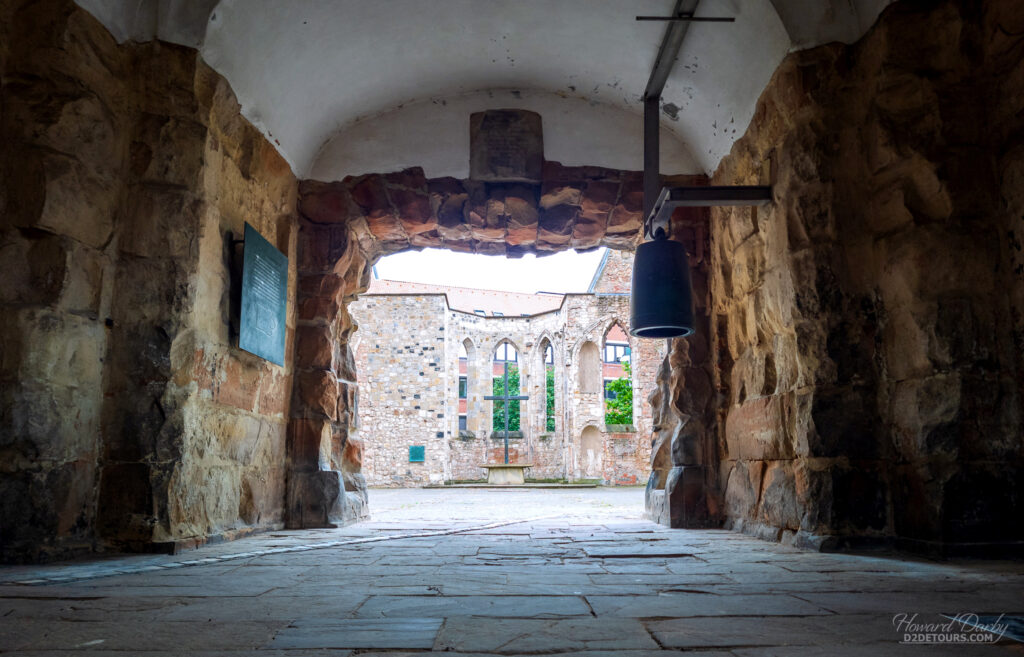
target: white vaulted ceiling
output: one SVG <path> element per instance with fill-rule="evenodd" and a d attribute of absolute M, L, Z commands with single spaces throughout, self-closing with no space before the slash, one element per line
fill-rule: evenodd
<path fill-rule="evenodd" d="M 232 83 L 245 115 L 278 147 L 297 175 L 327 180 L 360 173 L 423 166 L 428 176 L 468 175 L 469 114 L 480 109 L 514 107 L 535 110 L 542 114 L 546 158 L 568 165 L 588 164 L 636 170 L 642 168 L 642 95 L 666 24 L 635 21 L 637 14 L 669 15 L 674 0 L 219 0 L 78 0 L 120 40 L 157 38 L 199 47 L 205 60 Z M 760 94 L 783 57 L 793 47 L 806 47 L 832 40 L 853 41 L 863 34 L 890 0 L 702 0 L 697 16 L 736 16 L 736 23 L 693 23 L 663 95 L 662 170 L 668 173 L 711 172 L 747 127 Z"/>

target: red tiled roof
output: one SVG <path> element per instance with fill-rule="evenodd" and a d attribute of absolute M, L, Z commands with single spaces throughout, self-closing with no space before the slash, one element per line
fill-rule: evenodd
<path fill-rule="evenodd" d="M 473 314 L 477 310 L 484 310 L 487 316 L 492 316 L 495 311 L 509 316 L 532 315 L 557 310 L 561 305 L 564 295 L 551 293 L 520 293 L 504 291 L 408 282 L 382 279 L 372 279 L 367 294 L 447 294 L 449 308 Z"/>

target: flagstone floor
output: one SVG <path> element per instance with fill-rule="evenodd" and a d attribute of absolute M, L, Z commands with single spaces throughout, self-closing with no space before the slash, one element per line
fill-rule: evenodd
<path fill-rule="evenodd" d="M 1024 612 L 1024 564 L 1017 562 L 932 561 L 895 556 L 810 553 L 723 531 L 668 530 L 641 519 L 642 489 L 512 490 L 453 490 L 372 490 L 372 521 L 336 530 L 274 532 L 173 556 L 133 555 L 41 566 L 0 568 L 0 653 L 7 655 L 194 655 L 202 657 L 349 655 L 417 655 L 440 650 L 454 656 L 558 654 L 637 657 L 681 651 L 706 657 L 949 655 L 1024 655 L 1024 644 L 1006 638 L 997 645 L 903 645 L 904 634 L 924 633 L 893 624 L 897 615 L 917 624 L 948 623 L 942 613 L 1017 614 Z M 939 633 L 977 634 L 955 627 Z"/>

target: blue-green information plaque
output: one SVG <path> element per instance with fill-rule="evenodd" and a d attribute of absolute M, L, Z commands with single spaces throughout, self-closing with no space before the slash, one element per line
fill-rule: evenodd
<path fill-rule="evenodd" d="M 288 259 L 246 222 L 244 232 L 244 247 L 239 344 L 240 348 L 279 365 L 284 366 L 288 270 Z"/>

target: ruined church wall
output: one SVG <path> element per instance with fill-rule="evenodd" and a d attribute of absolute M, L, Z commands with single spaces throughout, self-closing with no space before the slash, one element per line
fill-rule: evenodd
<path fill-rule="evenodd" d="M 527 474 L 534 479 L 593 479 L 607 485 L 641 485 L 647 480 L 650 464 L 650 438 L 653 426 L 648 400 L 656 384 L 656 370 L 666 351 L 663 342 L 630 340 L 636 367 L 633 378 L 635 431 L 608 428 L 605 424 L 603 391 L 580 392 L 578 351 L 583 342 L 592 341 L 600 354 L 605 333 L 614 322 L 628 327 L 628 297 L 620 294 L 569 295 L 561 310 L 528 317 L 486 317 L 448 309 L 441 295 L 362 295 L 350 308 L 359 327 L 356 366 L 361 393 L 357 437 L 364 446 L 364 473 L 370 486 L 419 486 L 453 480 L 479 480 L 486 475 L 482 463 L 501 463 L 504 458 L 504 439 L 492 423 L 494 403 L 483 398 L 492 393 L 494 351 L 502 341 L 510 341 L 519 352 L 520 392 L 531 398 L 520 403 L 521 435 L 510 438 L 509 452 L 511 461 L 534 464 Z M 431 339 L 439 341 L 437 329 L 443 326 L 445 379 L 437 384 L 418 376 L 425 366 L 434 367 L 420 350 Z M 549 340 L 554 349 L 555 397 L 555 431 L 545 430 L 546 388 L 543 349 Z M 467 431 L 458 431 L 459 346 L 468 341 Z M 386 382 L 419 380 L 416 391 L 422 397 L 413 402 Z M 428 450 L 426 464 L 408 464 L 408 445 L 424 444 Z M 596 450 L 590 442 L 590 455 L 584 456 L 583 431 L 592 426 L 599 436 Z M 428 427 L 404 418 L 413 411 L 421 417 L 444 415 Z M 590 471 L 580 458 L 589 459 Z M 424 408 L 408 410 L 418 404 Z"/>
<path fill-rule="evenodd" d="M 558 349 L 564 318 L 559 311 L 526 317 L 483 317 L 473 314 L 448 310 L 452 341 L 449 367 L 457 368 L 458 344 L 467 339 L 472 342 L 474 349 L 468 364 L 469 379 L 467 425 L 469 430 L 461 435 L 457 429 L 457 414 L 451 419 L 451 470 L 453 479 L 479 479 L 486 476 L 485 470 L 479 467 L 482 463 L 502 463 L 504 459 L 504 438 L 493 424 L 494 402 L 482 398 L 493 393 L 493 379 L 501 376 L 494 373 L 493 360 L 495 349 L 504 340 L 510 341 L 518 351 L 521 396 L 526 394 L 531 398 L 520 403 L 521 438 L 509 438 L 509 462 L 531 463 L 535 466 L 526 472 L 528 477 L 542 479 L 564 477 L 564 443 L 558 432 L 542 432 L 539 418 L 545 405 L 544 372 L 540 350 L 543 336 L 551 336 L 553 346 Z M 449 395 L 451 400 L 457 398 L 457 375 Z M 564 374 L 555 367 L 556 390 Z M 560 405 L 556 394 L 556 408 Z"/>
<path fill-rule="evenodd" d="M 286 371 L 248 360 L 229 345 L 228 259 L 223 246 L 224 231 L 248 220 L 287 251 L 291 250 L 296 181 L 272 147 L 241 117 L 227 83 L 202 63 L 194 50 L 161 43 L 117 45 L 100 23 L 68 1 L 1 2 L 4 117 L 0 121 L 5 153 L 0 163 L 2 248 L 12 279 L 2 293 L 0 400 L 3 511 L 0 515 L 0 541 L 4 559 L 45 559 L 93 549 L 106 542 L 128 547 L 205 539 L 208 535 L 280 523 L 285 410 L 290 382 Z"/>
<path fill-rule="evenodd" d="M 725 397 L 717 434 L 727 525 L 769 537 L 810 545 L 835 544 L 837 538 L 891 540 L 913 549 L 938 550 L 957 544 L 1020 540 L 1022 528 L 1006 519 L 1020 516 L 1022 460 L 1020 377 L 1021 334 L 1019 252 L 1024 125 L 1010 98 L 1019 98 L 1024 78 L 1019 8 L 1012 2 L 945 2 L 931 6 L 895 3 L 864 38 L 852 46 L 830 45 L 789 55 L 763 94 L 750 128 L 715 173 L 714 184 L 773 184 L 776 203 L 762 209 L 722 208 L 713 210 L 711 266 L 715 383 Z"/>

